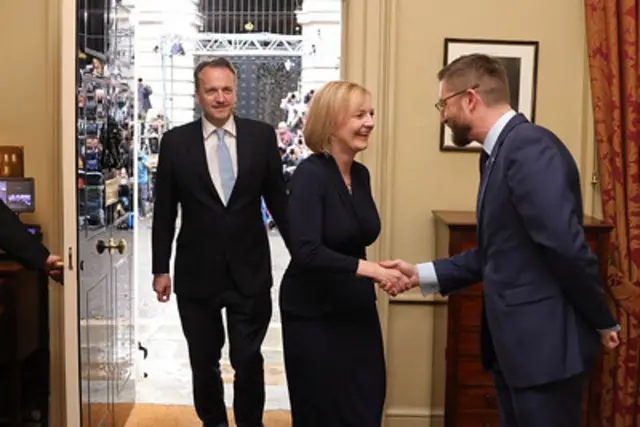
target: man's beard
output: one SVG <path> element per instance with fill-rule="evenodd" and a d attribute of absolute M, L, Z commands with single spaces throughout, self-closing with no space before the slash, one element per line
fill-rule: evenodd
<path fill-rule="evenodd" d="M 452 143 L 458 147 L 465 147 L 472 142 L 469 136 L 472 127 L 468 124 L 464 124 L 450 123 L 449 126 L 452 133 Z"/>

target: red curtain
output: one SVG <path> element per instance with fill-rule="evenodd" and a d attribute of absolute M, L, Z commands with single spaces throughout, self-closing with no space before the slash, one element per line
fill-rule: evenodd
<path fill-rule="evenodd" d="M 621 329 L 621 345 L 614 351 L 606 351 L 602 363 L 599 385 L 594 392 L 599 402 L 599 407 L 589 425 L 607 427 L 640 427 L 640 404 L 639 387 L 640 375 L 638 368 L 640 349 L 639 323 L 640 315 L 640 132 L 640 79 L 638 63 L 639 51 L 638 0 L 585 0 L 587 40 L 595 127 L 599 165 L 602 203 L 604 219 L 615 226 L 611 236 L 609 276 L 607 286 Z"/>

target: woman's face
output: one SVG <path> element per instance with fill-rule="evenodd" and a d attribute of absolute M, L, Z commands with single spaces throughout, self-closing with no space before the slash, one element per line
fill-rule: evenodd
<path fill-rule="evenodd" d="M 368 146 L 368 142 L 370 134 L 374 128 L 374 111 L 372 105 L 370 96 L 367 95 L 361 102 L 355 102 L 350 105 L 345 116 L 341 118 L 341 123 L 333 134 L 333 143 L 337 144 L 348 151 L 355 153 L 365 150 Z"/>

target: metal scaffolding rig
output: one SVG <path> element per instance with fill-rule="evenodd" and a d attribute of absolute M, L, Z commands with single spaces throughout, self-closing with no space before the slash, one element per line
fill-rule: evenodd
<path fill-rule="evenodd" d="M 298 57 L 309 53 L 305 47 L 309 44 L 304 42 L 303 36 L 297 35 L 286 35 L 267 33 L 240 33 L 232 34 L 210 33 L 198 33 L 191 36 L 167 34 L 160 37 L 157 47 L 157 51 L 161 56 L 162 83 L 163 89 L 162 102 L 168 126 L 173 119 L 174 103 L 173 73 L 174 69 L 174 57 L 178 55 L 193 55 L 194 57 L 209 56 L 263 56 Z M 290 61 L 286 61 L 285 67 L 290 66 Z"/>
<path fill-rule="evenodd" d="M 304 52 L 304 40 L 303 36 L 297 35 L 285 35 L 266 33 L 244 33 L 232 34 L 210 33 L 199 33 L 195 41 L 193 54 L 199 56 L 210 56 L 214 55 L 225 56 L 243 55 L 254 56 L 301 56 Z"/>

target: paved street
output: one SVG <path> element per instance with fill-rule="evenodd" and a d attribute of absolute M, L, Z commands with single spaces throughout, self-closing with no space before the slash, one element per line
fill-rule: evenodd
<path fill-rule="evenodd" d="M 176 404 L 192 405 L 191 378 L 186 344 L 181 328 L 174 296 L 168 304 L 159 304 L 151 287 L 152 280 L 151 269 L 151 233 L 149 220 L 143 220 L 136 232 L 137 322 L 136 321 L 138 339 L 149 351 L 147 359 L 138 361 L 139 372 L 148 374 L 146 378 L 139 377 L 136 400 L 141 403 Z M 272 291 L 273 307 L 273 317 L 263 348 L 263 353 L 265 360 L 265 378 L 267 386 L 267 399 L 266 410 L 289 409 L 289 405 L 283 366 L 278 301 L 278 288 L 283 273 L 289 261 L 289 256 L 282 240 L 278 233 L 273 231 L 270 235 L 274 282 Z M 231 407 L 233 395 L 232 386 L 233 373 L 228 360 L 228 346 L 223 347 L 223 375 L 226 386 L 226 404 Z"/>

